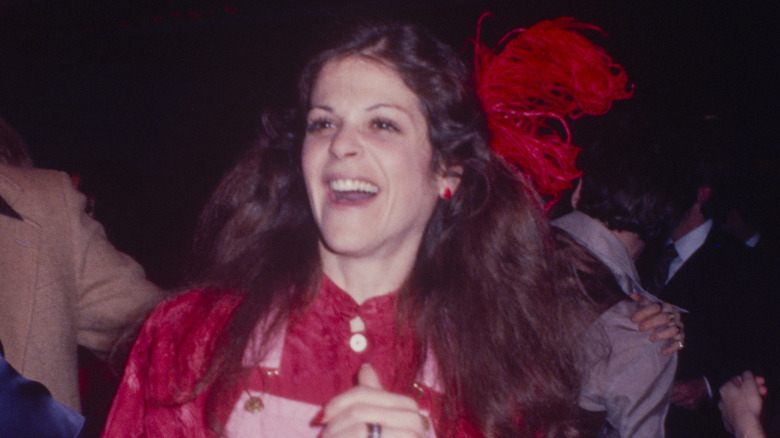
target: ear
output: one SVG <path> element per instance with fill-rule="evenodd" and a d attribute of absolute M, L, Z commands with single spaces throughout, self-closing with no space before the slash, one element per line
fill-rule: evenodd
<path fill-rule="evenodd" d="M 705 185 L 698 188 L 697 193 L 697 198 L 696 202 L 699 204 L 703 204 L 705 202 L 709 200 L 712 194 L 712 188 L 709 186 Z"/>
<path fill-rule="evenodd" d="M 442 168 L 438 176 L 438 195 L 444 199 L 448 199 L 455 194 L 459 185 L 463 171 L 463 167 L 459 165 L 455 165 L 447 168 Z"/>
<path fill-rule="evenodd" d="M 582 186 L 582 177 L 577 180 L 576 186 L 573 192 L 572 193 L 570 202 L 573 209 L 576 210 L 581 196 Z"/>

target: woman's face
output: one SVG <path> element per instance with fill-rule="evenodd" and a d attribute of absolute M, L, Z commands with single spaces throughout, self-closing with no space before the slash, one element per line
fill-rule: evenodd
<path fill-rule="evenodd" d="M 431 169 L 432 151 L 426 118 L 422 112 L 419 100 L 394 70 L 380 63 L 354 56 L 326 62 L 314 85 L 302 154 L 302 165 L 311 206 L 327 252 L 338 256 L 357 257 L 377 257 L 382 260 L 400 255 L 414 257 L 440 192 L 444 190 L 446 181 Z"/>

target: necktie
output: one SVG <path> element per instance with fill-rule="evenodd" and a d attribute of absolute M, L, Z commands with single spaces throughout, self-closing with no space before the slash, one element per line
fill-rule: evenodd
<path fill-rule="evenodd" d="M 657 296 L 659 296 L 666 282 L 669 272 L 671 262 L 679 256 L 673 243 L 669 243 L 664 248 L 660 258 L 654 269 L 654 273 L 651 285 L 651 292 Z"/>

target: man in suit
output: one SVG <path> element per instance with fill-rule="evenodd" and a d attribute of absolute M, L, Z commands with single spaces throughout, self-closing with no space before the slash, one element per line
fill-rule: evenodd
<path fill-rule="evenodd" d="M 107 239 L 103 227 L 84 212 L 86 197 L 74 189 L 68 175 L 63 172 L 8 165 L 0 162 L 0 337 L 7 362 L 27 378 L 42 383 L 57 401 L 76 411 L 80 411 L 77 368 L 77 345 L 84 346 L 102 358 L 106 358 L 123 331 L 153 307 L 160 297 L 158 288 L 145 279 L 143 269 L 133 260 L 113 247 Z M 0 139 L 10 138 L 13 133 L 6 124 Z M 0 154 L 4 160 L 15 154 Z"/>
<path fill-rule="evenodd" d="M 748 348 L 762 332 L 756 325 L 758 284 L 750 273 L 750 256 L 744 244 L 721 230 L 715 220 L 722 208 L 720 203 L 722 167 L 710 163 L 702 162 L 691 166 L 690 179 L 681 185 L 680 193 L 688 198 L 688 206 L 682 218 L 666 240 L 644 253 L 640 268 L 648 288 L 663 299 L 674 303 L 690 311 L 686 318 L 687 349 L 680 353 L 680 361 L 672 392 L 672 404 L 667 423 L 667 436 L 689 438 L 727 436 L 721 424 L 716 405 L 717 388 L 729 378 L 745 369 L 756 369 L 761 351 Z"/>

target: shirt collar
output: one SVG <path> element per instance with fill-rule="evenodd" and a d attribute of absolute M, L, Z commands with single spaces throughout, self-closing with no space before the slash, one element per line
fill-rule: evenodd
<path fill-rule="evenodd" d="M 760 232 L 757 232 L 744 242 L 747 246 L 751 248 L 755 248 L 759 241 L 761 237 Z"/>
<path fill-rule="evenodd" d="M 638 273 L 628 250 L 624 244 L 605 226 L 597 220 L 579 211 L 575 211 L 550 222 L 552 225 L 566 232 L 603 262 L 619 279 L 626 278 L 633 284 L 630 289 L 621 284 L 625 292 L 629 293 L 640 284 Z"/>
<path fill-rule="evenodd" d="M 684 262 L 703 245 L 713 225 L 712 219 L 708 219 L 708 220 L 679 239 L 673 242 L 680 258 Z"/>

